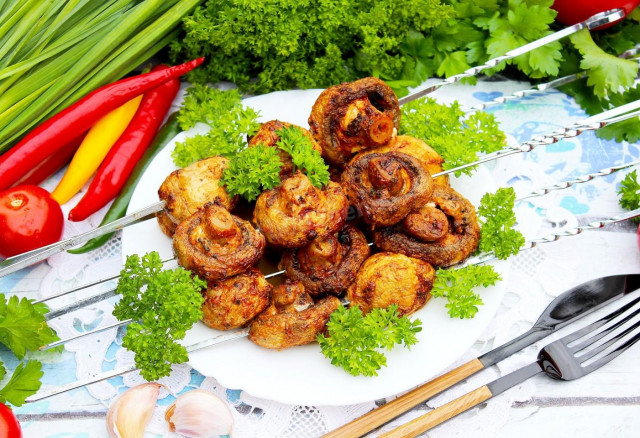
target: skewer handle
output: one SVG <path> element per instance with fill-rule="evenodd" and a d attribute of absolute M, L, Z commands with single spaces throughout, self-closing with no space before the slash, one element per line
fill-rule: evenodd
<path fill-rule="evenodd" d="M 478 359 L 474 359 L 451 371 L 391 401 L 345 425 L 323 436 L 322 438 L 356 438 L 362 436 L 385 423 L 454 385 L 484 368 L 483 364 Z"/>
<path fill-rule="evenodd" d="M 424 432 L 464 412 L 493 397 L 490 389 L 485 385 L 421 416 L 381 436 L 385 438 L 404 438 L 415 437 Z"/>

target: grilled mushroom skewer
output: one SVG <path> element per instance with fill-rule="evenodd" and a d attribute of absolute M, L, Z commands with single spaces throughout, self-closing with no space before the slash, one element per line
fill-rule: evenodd
<path fill-rule="evenodd" d="M 519 197 L 515 200 L 518 202 L 532 198 L 543 196 L 551 192 L 569 188 L 576 184 L 580 184 L 588 182 L 600 176 L 606 176 L 614 173 L 640 164 L 640 160 L 636 160 L 622 165 L 605 168 L 595 172 L 576 177 L 572 179 L 541 188 Z M 101 294 L 81 300 L 69 306 L 49 312 L 45 319 L 49 320 L 64 314 L 116 295 L 114 288 Z M 36 301 L 34 303 L 42 303 L 101 284 L 108 281 L 115 280 L 120 276 L 116 275 L 70 289 Z M 286 271 L 282 270 L 265 275 L 267 279 L 283 274 Z M 106 330 L 106 328 L 101 328 L 94 331 L 87 332 L 72 339 L 75 339 L 87 335 L 101 331 Z M 43 347 L 43 349 L 53 346 L 59 345 L 71 339 L 67 339 Z M 164 259 L 162 263 L 166 263 L 176 260 L 173 258 Z M 128 322 L 117 325 L 122 325 Z"/>
<path fill-rule="evenodd" d="M 637 116 L 640 112 L 636 111 L 640 106 L 640 100 L 609 110 L 583 120 L 570 126 L 536 138 L 513 147 L 509 147 L 497 152 L 484 156 L 478 161 L 431 175 L 435 178 L 506 156 L 533 150 L 536 146 L 552 144 L 562 139 L 574 137 L 585 131 L 596 130 L 613 123 L 619 122 Z M 121 229 L 131 224 L 147 219 L 151 215 L 162 211 L 166 206 L 165 201 L 160 201 L 111 223 L 71 238 L 34 250 L 12 257 L 0 262 L 0 277 L 19 270 L 43 260 L 54 254 L 74 247 L 92 238 Z"/>
<path fill-rule="evenodd" d="M 581 234 L 583 231 L 602 228 L 610 224 L 624 221 L 636 217 L 640 216 L 640 208 L 627 213 L 603 220 L 594 222 L 558 233 L 554 233 L 540 238 L 531 240 L 527 242 L 521 247 L 521 251 L 534 248 L 540 244 L 553 242 L 565 237 Z M 75 389 L 125 374 L 136 370 L 135 365 L 128 366 L 99 374 L 91 378 L 78 381 L 47 391 L 43 391 L 26 399 L 28 403 L 38 401 Z M 250 330 L 247 328 L 236 331 L 212 337 L 200 342 L 186 347 L 189 353 L 224 342 L 248 336 Z M 492 254 L 486 254 L 481 256 L 468 259 L 465 264 L 458 267 L 484 263 L 495 258 Z M 279 275 L 283 273 L 282 271 L 269 275 Z"/>

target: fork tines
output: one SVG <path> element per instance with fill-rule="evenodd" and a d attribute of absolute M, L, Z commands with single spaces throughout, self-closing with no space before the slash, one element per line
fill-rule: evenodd
<path fill-rule="evenodd" d="M 640 296 L 620 308 L 597 321 L 563 338 L 566 347 L 580 362 L 584 372 L 588 373 L 600 367 L 620 354 L 640 339 L 640 320 L 612 336 L 604 342 L 590 349 L 600 340 L 612 334 L 620 328 L 640 315 L 640 306 L 620 319 L 618 318 L 635 307 L 640 303 Z M 625 340 L 628 334 L 638 331 L 635 335 Z M 591 361 L 606 350 L 606 355 Z M 602 331 L 596 331 L 600 328 L 606 326 Z M 593 336 L 587 336 L 594 332 Z"/>

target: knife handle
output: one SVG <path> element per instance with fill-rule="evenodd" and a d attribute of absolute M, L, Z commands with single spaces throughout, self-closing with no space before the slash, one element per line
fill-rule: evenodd
<path fill-rule="evenodd" d="M 437 394 L 449 388 L 464 379 L 483 369 L 484 365 L 477 359 L 474 359 L 435 379 L 420 386 L 409 392 L 346 424 L 339 428 L 334 430 L 323 436 L 323 438 L 357 438 L 367 433 L 400 415 Z"/>
<path fill-rule="evenodd" d="M 448 420 L 473 407 L 489 399 L 493 396 L 489 387 L 485 385 L 458 398 L 415 419 L 391 431 L 380 436 L 379 438 L 406 438 L 415 437 L 424 432 Z"/>

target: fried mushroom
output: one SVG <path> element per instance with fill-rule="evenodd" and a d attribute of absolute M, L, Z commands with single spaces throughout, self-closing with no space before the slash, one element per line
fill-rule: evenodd
<path fill-rule="evenodd" d="M 309 131 L 299 126 L 290 123 L 277 120 L 273 120 L 262 124 L 260 128 L 256 133 L 249 141 L 248 146 L 254 147 L 260 144 L 271 147 L 275 147 L 280 140 L 280 135 L 276 132 L 284 128 L 293 127 L 300 130 L 304 136 L 310 140 L 312 147 L 320 153 L 322 153 L 322 149 L 313 137 Z M 286 152 L 279 149 L 278 154 L 280 160 L 283 164 L 280 171 L 280 178 L 284 179 L 293 175 L 294 171 L 294 166 L 290 155 Z"/>
<path fill-rule="evenodd" d="M 209 327 L 219 330 L 229 330 L 243 326 L 267 308 L 269 304 L 272 287 L 261 272 L 255 268 L 250 268 L 248 271 L 226 279 L 210 281 L 203 295 L 205 300 L 202 306 L 203 317 L 202 321 Z"/>
<path fill-rule="evenodd" d="M 355 227 L 347 224 L 335 235 L 331 234 L 323 239 L 318 239 L 305 247 L 284 252 L 279 267 L 285 270 L 288 278 L 303 283 L 307 292 L 314 297 L 327 293 L 338 295 L 352 283 L 358 270 L 370 253 L 366 238 L 362 232 Z"/>
<path fill-rule="evenodd" d="M 325 159 L 331 164 L 337 167 L 343 167 L 354 154 L 362 150 L 388 144 L 397 132 L 401 113 L 397 98 L 391 88 L 379 79 L 370 77 L 330 87 L 323 91 L 314 104 L 309 120 L 311 132 L 322 148 Z"/>
<path fill-rule="evenodd" d="M 415 157 L 431 175 L 437 174 L 443 170 L 442 164 L 444 163 L 444 159 L 430 146 L 427 143 L 420 139 L 406 135 L 396 136 L 396 139 L 389 144 L 372 150 L 371 152 L 385 152 L 394 151 L 403 153 Z M 447 174 L 433 179 L 433 184 L 438 185 L 449 186 L 449 179 Z"/>
<path fill-rule="evenodd" d="M 196 162 L 184 168 L 172 172 L 164 181 L 158 191 L 159 199 L 165 202 L 165 208 L 156 215 L 161 229 L 169 238 L 173 235 L 178 224 L 193 214 L 206 203 L 217 201 L 227 209 L 231 210 L 235 205 L 237 198 L 228 195 L 224 187 L 219 185 L 223 172 L 228 165 L 228 159 L 220 156 L 214 156 Z"/>
<path fill-rule="evenodd" d="M 409 155 L 398 152 L 387 152 L 385 153 L 364 153 L 355 157 L 345 169 L 341 177 L 343 187 L 351 204 L 356 208 L 366 223 L 373 226 L 373 228 L 390 226 L 400 221 L 412 211 L 418 208 L 428 201 L 433 189 L 432 178 L 417 159 Z"/>
<path fill-rule="evenodd" d="M 347 291 L 347 298 L 352 306 L 357 304 L 365 314 L 376 308 L 386 308 L 393 304 L 397 304 L 399 315 L 409 315 L 422 308 L 431 297 L 431 291 L 435 277 L 435 271 L 429 263 L 400 254 L 384 252 L 375 254 L 366 260 L 358 272 L 355 280 Z"/>
<path fill-rule="evenodd" d="M 439 186 L 435 188 L 429 204 L 424 208 L 408 216 L 403 223 L 374 231 L 373 235 L 376 245 L 383 250 L 396 252 L 420 259 L 439 267 L 448 267 L 463 261 L 477 249 L 480 238 L 480 229 L 474 207 L 467 199 L 451 188 Z"/>
<path fill-rule="evenodd" d="M 339 230 L 345 222 L 348 210 L 348 202 L 339 184 L 331 182 L 322 189 L 314 187 L 307 176 L 298 171 L 293 177 L 285 179 L 280 186 L 262 193 L 257 199 L 254 214 L 254 221 L 265 236 L 269 244 L 277 248 L 297 248 L 305 246 L 316 239 L 320 239 Z"/>
<path fill-rule="evenodd" d="M 340 300 L 333 296 L 328 296 L 315 302 L 305 290 L 304 285 L 299 282 L 294 282 L 287 280 L 284 284 L 274 287 L 271 304 L 266 310 L 256 317 L 250 325 L 249 339 L 261 347 L 272 349 L 282 349 L 314 342 L 318 333 L 323 332 L 331 314 L 340 306 Z"/>
<path fill-rule="evenodd" d="M 179 225 L 173 237 L 173 249 L 179 264 L 184 268 L 192 271 L 207 281 L 216 280 L 235 275 L 245 271 L 257 263 L 263 253 L 265 245 L 265 238 L 260 232 L 254 229 L 250 223 L 233 215 L 225 208 L 218 203 L 207 203 L 194 214 Z"/>

